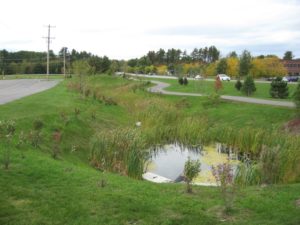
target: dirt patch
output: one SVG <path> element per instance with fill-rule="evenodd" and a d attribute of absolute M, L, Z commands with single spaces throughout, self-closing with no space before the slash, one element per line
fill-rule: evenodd
<path fill-rule="evenodd" d="M 300 208 L 300 199 L 299 199 L 295 201 L 295 203 L 296 207 Z"/>
<path fill-rule="evenodd" d="M 300 118 L 296 118 L 298 119 L 294 119 L 288 122 L 284 125 L 284 128 L 287 132 L 295 134 L 300 134 Z"/>

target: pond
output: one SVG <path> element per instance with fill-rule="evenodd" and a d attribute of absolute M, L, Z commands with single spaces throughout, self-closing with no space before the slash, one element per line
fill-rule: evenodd
<path fill-rule="evenodd" d="M 148 163 L 145 174 L 143 175 L 144 179 L 149 180 L 155 182 L 181 182 L 183 179 L 182 175 L 183 173 L 185 163 L 189 157 L 194 160 L 199 159 L 201 163 L 201 171 L 198 176 L 194 181 L 194 183 L 204 185 L 216 185 L 215 179 L 212 174 L 212 165 L 216 166 L 216 165 L 230 161 L 229 162 L 233 167 L 234 170 L 238 162 L 236 155 L 232 152 L 225 146 L 220 144 L 216 144 L 209 146 L 205 146 L 200 149 L 190 149 L 174 144 L 166 145 L 161 148 L 153 152 L 152 159 Z"/>

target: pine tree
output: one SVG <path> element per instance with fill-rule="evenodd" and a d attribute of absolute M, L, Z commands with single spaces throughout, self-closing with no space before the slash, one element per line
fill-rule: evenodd
<path fill-rule="evenodd" d="M 271 82 L 270 94 L 272 97 L 273 98 L 287 98 L 289 94 L 287 82 L 283 81 L 281 77 L 277 77 L 276 79 Z"/>
<path fill-rule="evenodd" d="M 256 89 L 254 81 L 252 77 L 253 76 L 250 76 L 248 75 L 245 80 L 243 85 L 241 89 L 241 91 L 247 95 L 248 96 L 252 95 L 252 93 L 256 91 Z"/>
<path fill-rule="evenodd" d="M 235 88 L 239 91 L 240 91 L 243 85 L 241 81 L 239 80 L 241 79 L 238 79 L 235 85 Z"/>

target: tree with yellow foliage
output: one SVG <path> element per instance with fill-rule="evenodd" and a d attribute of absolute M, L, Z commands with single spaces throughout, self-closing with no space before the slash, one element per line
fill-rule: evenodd
<path fill-rule="evenodd" d="M 252 67 L 250 71 L 253 77 L 257 78 L 262 77 L 274 77 L 283 76 L 288 73 L 287 72 L 287 71 L 280 59 L 276 57 L 268 57 L 264 58 L 257 58 L 253 59 L 252 63 Z"/>
<path fill-rule="evenodd" d="M 238 77 L 239 75 L 239 59 L 236 57 L 230 57 L 228 58 L 227 59 L 227 67 L 226 74 L 232 77 Z"/>

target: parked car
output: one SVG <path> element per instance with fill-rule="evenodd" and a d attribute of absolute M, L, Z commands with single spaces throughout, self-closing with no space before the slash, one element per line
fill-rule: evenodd
<path fill-rule="evenodd" d="M 284 77 L 286 78 L 288 82 L 297 82 L 299 80 L 299 76 L 295 76 L 297 75 L 293 76 L 288 76 Z"/>
<path fill-rule="evenodd" d="M 231 79 L 228 75 L 224 74 L 218 74 L 217 77 L 220 77 L 218 78 L 222 81 L 230 81 Z"/>
<path fill-rule="evenodd" d="M 204 79 L 205 78 L 201 75 L 197 75 L 196 74 L 195 79 L 200 80 L 200 79 Z"/>

